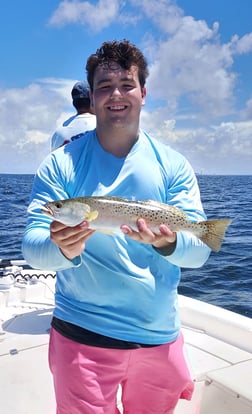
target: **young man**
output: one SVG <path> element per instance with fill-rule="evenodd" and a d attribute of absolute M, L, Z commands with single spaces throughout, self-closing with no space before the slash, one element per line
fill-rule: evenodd
<path fill-rule="evenodd" d="M 41 214 L 41 205 L 47 201 L 83 196 L 118 196 L 133 200 L 154 200 L 179 207 L 187 213 L 189 220 L 198 221 L 205 219 L 196 178 L 190 165 L 183 156 L 152 138 L 139 128 L 139 116 L 146 97 L 145 81 L 148 73 L 146 60 L 139 49 L 128 41 L 105 42 L 97 52 L 89 57 L 86 68 L 91 91 L 91 104 L 97 116 L 97 129 L 86 134 L 85 140 L 78 140 L 48 156 L 39 168 L 34 182 L 26 232 L 23 241 L 24 258 L 33 266 L 57 270 L 56 301 L 50 337 L 49 361 L 54 380 L 58 414 L 114 414 L 119 412 L 116 406 L 116 397 L 119 384 L 122 388 L 122 405 L 125 414 L 172 414 L 179 398 L 191 399 L 193 385 L 183 354 L 183 340 L 178 313 L 177 288 L 180 278 L 180 267 L 198 267 L 204 264 L 209 255 L 209 248 L 191 234 L 183 232 L 175 233 L 162 223 L 158 233 L 153 233 L 142 218 L 137 219 L 137 232 L 122 222 L 121 233 L 115 236 L 108 235 L 92 230 L 92 224 L 84 222 L 74 227 L 68 227 Z"/>
<path fill-rule="evenodd" d="M 78 81 L 80 82 L 75 83 L 71 92 L 73 105 L 77 111 L 76 115 L 72 116 L 64 122 L 62 126 L 57 129 L 53 135 L 51 141 L 51 149 L 52 151 L 62 146 L 83 136 L 86 131 L 94 129 L 96 125 L 96 118 L 90 106 L 89 86 L 86 82 L 82 82 Z"/>

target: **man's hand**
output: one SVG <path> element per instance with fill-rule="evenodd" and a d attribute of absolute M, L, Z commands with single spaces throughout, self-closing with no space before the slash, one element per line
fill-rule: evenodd
<path fill-rule="evenodd" d="M 87 222 L 84 222 L 74 227 L 69 227 L 57 221 L 53 221 L 50 226 L 50 237 L 53 242 L 57 245 L 65 257 L 71 260 L 81 254 L 85 248 L 85 244 L 89 237 L 93 234 L 95 230 L 90 229 Z"/>
<path fill-rule="evenodd" d="M 176 233 L 170 230 L 167 226 L 163 224 L 159 226 L 159 234 L 153 233 L 147 225 L 144 219 L 140 218 L 137 221 L 138 232 L 132 229 L 132 228 L 126 225 L 122 225 L 121 228 L 122 232 L 132 239 L 146 244 L 150 244 L 157 248 L 162 248 L 167 246 L 176 242 Z"/>

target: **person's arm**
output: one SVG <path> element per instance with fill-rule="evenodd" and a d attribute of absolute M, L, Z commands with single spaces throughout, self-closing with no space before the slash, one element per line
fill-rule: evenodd
<path fill-rule="evenodd" d="M 188 232 L 183 232 L 174 233 L 166 225 L 160 225 L 160 234 L 154 234 L 147 226 L 143 219 L 137 221 L 138 231 L 133 230 L 127 226 L 122 226 L 122 231 L 133 239 L 146 244 L 151 244 L 156 253 L 165 257 L 172 263 L 180 267 L 184 267 L 195 268 L 200 267 L 205 263 L 209 256 L 211 250 L 201 241 L 195 236 Z M 207 219 L 201 202 L 199 189 L 195 175 L 190 165 L 183 156 L 178 155 L 176 162 L 171 163 L 173 170 L 170 176 L 172 177 L 168 183 L 167 188 L 167 204 L 176 206 L 183 210 L 187 215 L 189 221 L 198 222 Z"/>
<path fill-rule="evenodd" d="M 28 215 L 26 227 L 22 242 L 22 248 L 23 256 L 32 267 L 56 270 L 60 270 L 72 267 L 77 266 L 81 263 L 81 257 L 77 253 L 81 252 L 84 246 L 87 229 L 79 226 L 73 229 L 51 221 L 51 219 L 41 212 L 41 207 L 47 202 L 60 199 L 69 198 L 66 191 L 65 178 L 62 174 L 61 168 L 58 167 L 57 158 L 54 154 L 50 154 L 41 165 L 35 177 L 31 197 L 31 201 L 28 210 Z M 78 247 L 74 246 L 70 239 L 74 240 Z"/>
<path fill-rule="evenodd" d="M 173 177 L 167 190 L 168 197 L 167 199 L 167 203 L 178 207 L 186 213 L 188 221 L 197 222 L 203 221 L 207 218 L 202 205 L 198 183 L 194 172 L 188 161 L 182 156 L 178 160 L 175 168 L 174 166 Z M 195 268 L 200 267 L 205 263 L 209 256 L 211 249 L 198 238 L 191 233 L 182 231 L 177 233 L 176 248 L 172 254 L 166 257 L 170 262 L 181 267 Z"/>

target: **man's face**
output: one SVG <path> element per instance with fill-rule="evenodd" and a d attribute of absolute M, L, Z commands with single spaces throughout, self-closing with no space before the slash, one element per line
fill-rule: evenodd
<path fill-rule="evenodd" d="M 109 66 L 108 65 L 98 66 L 94 75 L 93 91 L 91 94 L 91 104 L 97 117 L 97 125 L 104 123 L 108 126 L 109 123 L 114 126 L 126 127 L 139 122 L 139 117 L 141 109 L 145 102 L 146 90 L 145 88 L 141 88 L 138 76 L 138 68 L 135 66 L 131 66 L 129 70 L 126 70 L 116 63 L 111 62 Z"/>

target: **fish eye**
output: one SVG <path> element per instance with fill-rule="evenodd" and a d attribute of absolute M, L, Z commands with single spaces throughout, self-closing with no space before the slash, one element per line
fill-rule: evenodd
<path fill-rule="evenodd" d="M 61 208 L 63 204 L 61 204 L 63 203 L 59 201 L 55 203 L 56 208 Z"/>

